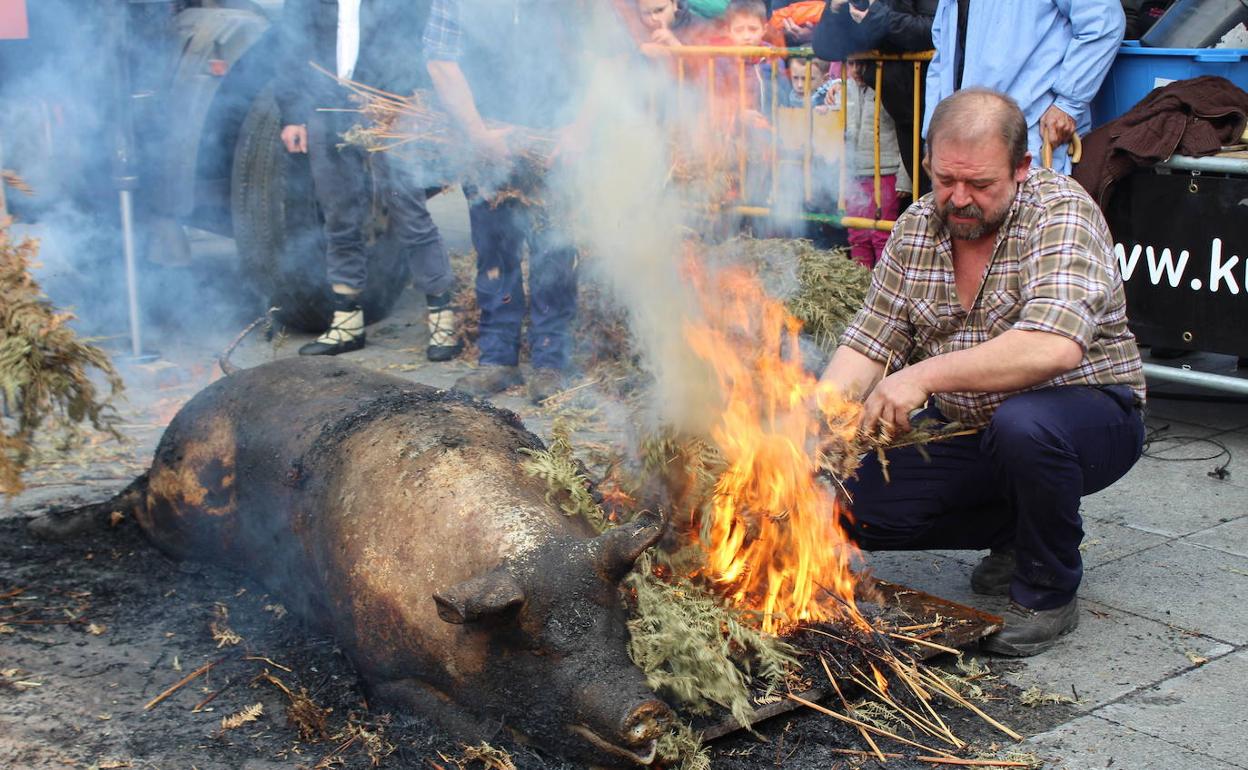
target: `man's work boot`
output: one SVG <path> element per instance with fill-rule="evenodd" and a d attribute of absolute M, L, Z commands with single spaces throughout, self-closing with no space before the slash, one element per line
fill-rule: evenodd
<path fill-rule="evenodd" d="M 427 359 L 432 362 L 442 362 L 452 360 L 463 351 L 463 343 L 457 338 L 455 310 L 452 306 L 450 291 L 439 295 L 426 295 L 428 311 L 428 325 L 430 338 L 426 353 Z"/>
<path fill-rule="evenodd" d="M 994 596 L 1008 595 L 1011 581 L 1015 572 L 1016 560 L 1013 548 L 994 549 L 977 564 L 972 572 L 970 583 L 975 594 Z"/>
<path fill-rule="evenodd" d="M 343 293 L 335 290 L 332 294 L 333 300 L 333 315 L 329 328 L 314 341 L 301 346 L 298 353 L 303 356 L 326 355 L 337 355 L 341 353 L 362 349 L 365 345 L 364 316 L 359 300 L 359 293 Z"/>
<path fill-rule="evenodd" d="M 536 368 L 528 378 L 528 395 L 531 403 L 539 405 L 547 399 L 563 390 L 565 382 L 563 372 L 557 369 L 549 368 Z"/>
<path fill-rule="evenodd" d="M 514 385 L 524 382 L 518 367 L 486 364 L 480 366 L 475 370 L 459 378 L 453 385 L 451 389 L 477 397 L 484 398 L 506 390 Z"/>
<path fill-rule="evenodd" d="M 1012 602 L 1005 616 L 1005 627 L 999 632 L 985 639 L 981 644 L 981 649 L 997 654 L 1015 657 L 1026 657 L 1035 655 L 1052 647 L 1059 637 L 1071 632 L 1077 627 L 1079 618 L 1077 597 L 1064 606 L 1048 610 L 1034 610 Z"/>

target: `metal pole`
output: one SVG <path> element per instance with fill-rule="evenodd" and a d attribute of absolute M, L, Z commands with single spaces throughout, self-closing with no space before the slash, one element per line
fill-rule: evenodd
<path fill-rule="evenodd" d="M 1222 374 L 1218 374 L 1171 366 L 1144 362 L 1143 367 L 1146 377 L 1151 380 L 1199 387 L 1248 396 L 1248 379 Z"/>
<path fill-rule="evenodd" d="M 134 159 L 133 115 L 131 109 L 132 93 L 128 59 L 129 53 L 127 26 L 128 7 L 125 0 L 117 0 L 113 10 L 113 85 L 114 131 L 113 176 L 119 199 L 131 345 L 131 355 L 138 359 L 143 354 L 141 332 L 134 238 L 133 192 L 139 184 Z"/>
<path fill-rule="evenodd" d="M 132 356 L 138 358 L 142 356 L 142 347 L 134 240 L 132 193 L 131 189 L 121 189 L 119 193 L 124 262 L 127 291 L 128 310 Z"/>

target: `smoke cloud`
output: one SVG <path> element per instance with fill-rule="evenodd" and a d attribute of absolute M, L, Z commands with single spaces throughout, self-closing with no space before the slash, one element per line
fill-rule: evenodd
<path fill-rule="evenodd" d="M 680 268 L 686 233 L 687 201 L 669 183 L 672 159 L 668 143 L 669 134 L 661 128 L 651 107 L 655 93 L 673 101 L 674 82 L 658 68 L 639 68 L 636 60 L 621 56 L 591 58 L 584 63 L 584 71 L 592 73 L 585 89 L 591 102 L 585 106 L 594 128 L 587 150 L 558 181 L 570 187 L 568 198 L 576 202 L 575 236 L 592 254 L 596 278 L 606 282 L 627 312 L 637 349 L 656 382 L 655 407 L 660 420 L 682 429 L 701 433 L 715 413 L 713 374 L 690 350 L 684 335 L 685 324 L 698 316 L 697 303 Z M 619 22 L 608 14 L 597 15 L 591 38 L 604 39 L 620 33 L 609 26 Z"/>

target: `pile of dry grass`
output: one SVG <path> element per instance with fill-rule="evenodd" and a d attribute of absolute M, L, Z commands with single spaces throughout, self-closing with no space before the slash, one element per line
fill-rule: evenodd
<path fill-rule="evenodd" d="M 706 256 L 710 264 L 741 264 L 757 272 L 770 294 L 783 300 L 787 310 L 803 324 L 803 333 L 810 336 L 823 350 L 832 351 L 838 338 L 862 306 L 870 283 L 871 271 L 849 259 L 847 249 L 821 250 L 807 239 L 756 239 L 740 236 L 710 248 Z"/>
<path fill-rule="evenodd" d="M 11 219 L 0 221 L 0 388 L 5 416 L 0 419 L 0 494 L 16 494 L 23 488 L 21 475 L 31 456 L 33 435 L 49 421 L 65 428 L 88 422 L 96 429 L 115 433 L 116 416 L 90 376 L 92 369 L 100 373 L 112 396 L 121 390 L 122 382 L 103 350 L 79 338 L 69 324 L 74 315 L 56 310 L 44 294 L 32 274 L 38 250 L 38 242 L 30 239 L 15 240 L 10 233 Z"/>

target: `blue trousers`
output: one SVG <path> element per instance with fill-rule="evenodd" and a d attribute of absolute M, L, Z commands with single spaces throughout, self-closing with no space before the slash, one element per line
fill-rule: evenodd
<path fill-rule="evenodd" d="M 471 238 L 477 254 L 476 296 L 480 310 L 479 340 L 480 364 L 517 366 L 526 301 L 521 266 L 526 245 L 529 253 L 529 336 L 532 366 L 566 370 L 571 356 L 571 324 L 575 316 L 577 288 L 576 251 L 569 241 L 545 219 L 542 212 L 514 201 L 506 201 L 495 207 L 480 198 L 474 189 L 465 187 L 470 206 Z"/>
<path fill-rule="evenodd" d="M 983 549 L 1013 546 L 1018 562 L 1010 590 L 1012 600 L 1038 611 L 1062 606 L 1074 598 L 1083 574 L 1079 546 L 1084 534 L 1079 509 L 1081 497 L 1108 487 L 1131 468 L 1142 452 L 1145 425 L 1128 387 L 1063 386 L 1022 393 L 1005 400 L 981 433 L 929 443 L 926 447 L 930 462 L 913 446 L 887 452 L 891 482 L 886 482 L 877 456 L 867 455 L 856 478 L 845 486 L 854 501 L 844 523 L 851 537 L 865 550 Z M 918 416 L 944 418 L 930 407 Z"/>

